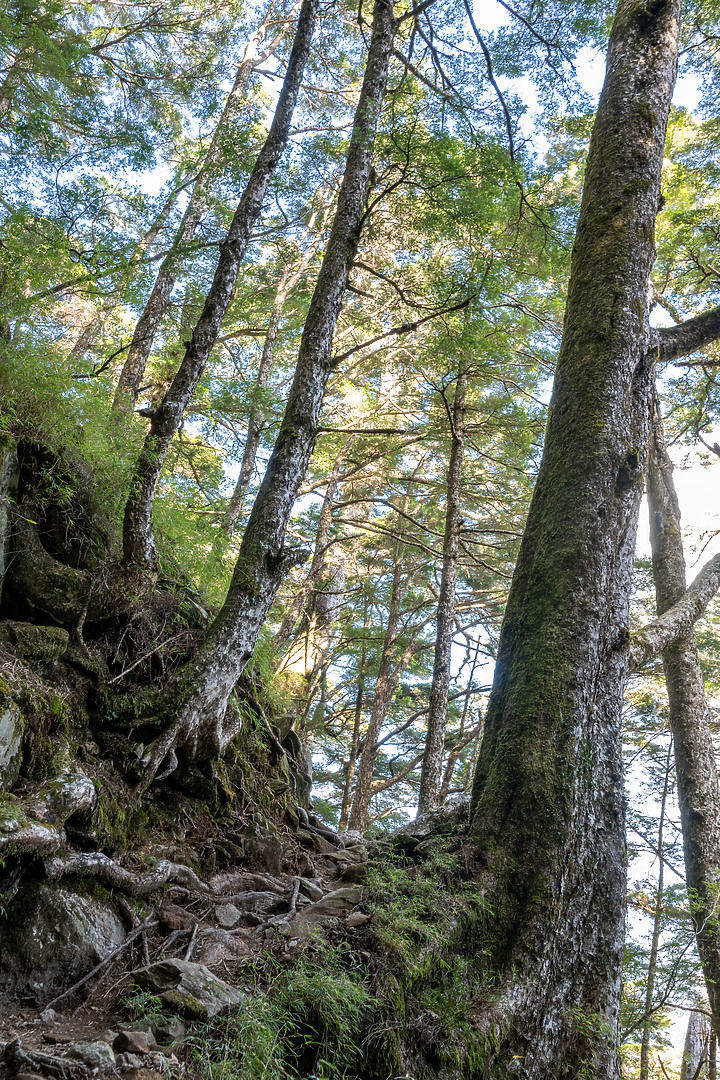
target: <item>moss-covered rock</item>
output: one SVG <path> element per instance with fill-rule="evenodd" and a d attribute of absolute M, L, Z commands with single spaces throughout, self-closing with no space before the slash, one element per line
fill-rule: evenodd
<path fill-rule="evenodd" d="M 111 905 L 88 896 L 80 896 L 65 887 L 30 881 L 21 887 L 7 911 L 7 918 L 0 921 L 0 952 L 3 958 L 3 976 L 16 990 L 32 993 L 40 1004 L 48 1001 L 56 991 L 68 987 L 124 941 L 126 934 L 123 924 Z"/>
<path fill-rule="evenodd" d="M 49 661 L 59 658 L 67 650 L 69 642 L 69 632 L 62 627 L 38 625 L 32 623 L 4 620 L 0 625 L 0 642 L 8 646 L 16 656 L 25 661 Z"/>

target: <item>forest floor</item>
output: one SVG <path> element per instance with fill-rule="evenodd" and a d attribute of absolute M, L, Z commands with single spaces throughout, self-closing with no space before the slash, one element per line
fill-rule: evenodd
<path fill-rule="evenodd" d="M 282 826 L 268 833 L 268 851 L 256 844 L 253 859 L 241 859 L 210 880 L 211 893 L 201 893 L 174 884 L 144 898 L 139 915 L 123 896 L 114 897 L 127 922 L 129 944 L 110 954 L 91 980 L 43 1003 L 40 992 L 0 996 L 0 1078 L 28 1080 L 38 1077 L 67 1077 L 73 1080 L 92 1075 L 119 1075 L 128 1080 L 154 1080 L 170 1076 L 222 1076 L 224 1071 L 204 1060 L 203 1042 L 215 1008 L 218 1016 L 227 1011 L 224 994 L 250 993 L 252 984 L 291 964 L 299 953 L 328 940 L 336 944 L 361 928 L 371 917 L 362 911 L 362 889 L 368 850 L 357 836 L 341 838 L 311 814 L 297 834 Z M 171 979 L 182 971 L 180 992 L 164 993 L 153 970 Z M 206 996 L 198 1003 L 191 1000 L 198 978 L 205 981 Z M 269 864 L 282 868 L 276 874 L 248 869 L 248 865 Z M 132 931 L 143 924 L 149 926 L 131 941 Z M 187 836 L 189 849 L 198 837 Z"/>

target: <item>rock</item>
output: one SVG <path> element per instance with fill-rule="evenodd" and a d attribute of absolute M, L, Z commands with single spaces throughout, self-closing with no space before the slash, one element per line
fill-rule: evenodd
<path fill-rule="evenodd" d="M 163 924 L 171 930 L 190 930 L 196 924 L 197 920 L 185 909 L 177 905 L 167 902 L 163 906 L 159 913 L 160 918 Z"/>
<path fill-rule="evenodd" d="M 115 1050 L 123 1053 L 140 1054 L 146 1054 L 160 1049 L 157 1043 L 152 1030 L 125 1030 L 121 1029 L 115 1038 L 113 1044 Z"/>
<path fill-rule="evenodd" d="M 230 934 L 225 929 L 208 929 L 201 932 L 198 942 L 198 962 L 209 966 L 218 964 L 226 960 L 237 959 L 250 953 L 249 947 L 242 939 Z"/>
<path fill-rule="evenodd" d="M 369 914 L 358 911 L 356 911 L 347 916 L 345 923 L 350 928 L 356 928 L 366 924 L 370 920 L 371 916 Z"/>
<path fill-rule="evenodd" d="M 137 1068 L 132 1068 L 122 1073 L 123 1080 L 167 1080 L 167 1077 L 155 1070 L 142 1067 Z"/>
<path fill-rule="evenodd" d="M 460 796 L 436 810 L 427 813 L 419 817 L 413 822 L 402 826 L 390 836 L 394 847 L 410 852 L 414 851 L 421 842 L 436 834 L 446 835 L 467 825 L 470 801 L 470 796 Z"/>
<path fill-rule="evenodd" d="M 127 933 L 123 924 L 111 905 L 86 896 L 80 896 L 63 886 L 29 881 L 20 888 L 8 909 L 8 918 L 0 920 L 0 949 L 5 987 L 21 993 L 33 992 L 42 1001 L 48 1001 L 59 991 L 68 987 L 124 942 Z"/>
<path fill-rule="evenodd" d="M 160 961 L 138 970 L 133 973 L 138 983 L 159 995 L 163 1003 L 192 1017 L 207 1019 L 242 1003 L 245 995 L 211 973 L 205 965 L 177 959 Z"/>
<path fill-rule="evenodd" d="M 40 1019 L 46 1024 L 54 1023 L 59 1019 L 59 1015 L 53 1008 L 49 1008 L 40 1013 Z"/>
<path fill-rule="evenodd" d="M 250 869 L 265 872 L 275 876 L 280 875 L 283 853 L 283 848 L 279 837 L 269 830 L 256 826 L 251 826 L 248 831 L 248 835 L 245 841 L 247 864 Z"/>
<path fill-rule="evenodd" d="M 341 877 L 344 882 L 353 883 L 365 883 L 367 876 L 367 865 L 360 863 L 348 863 L 338 865 L 338 869 Z"/>
<path fill-rule="evenodd" d="M 242 913 L 234 904 L 229 903 L 222 904 L 215 908 L 215 918 L 221 928 L 230 929 L 235 926 L 242 916 Z"/>
<path fill-rule="evenodd" d="M 153 1022 L 152 1026 L 153 1032 L 158 1043 L 164 1045 L 171 1045 L 184 1039 L 186 1032 L 186 1026 L 182 1021 L 175 1017 L 169 1017 Z"/>
<path fill-rule="evenodd" d="M 345 845 L 345 847 L 351 847 L 364 843 L 364 838 L 362 833 L 357 830 L 349 830 L 340 831 L 338 835 Z"/>
<path fill-rule="evenodd" d="M 360 903 L 362 890 L 357 887 L 345 887 L 326 894 L 319 902 L 297 913 L 281 930 L 284 935 L 292 939 L 305 940 L 310 936 L 315 928 L 333 923 L 343 916 L 349 915 L 353 907 Z"/>
<path fill-rule="evenodd" d="M 69 632 L 63 628 L 56 626 L 41 626 L 30 623 L 5 620 L 0 624 L 0 641 L 9 646 L 16 655 L 24 660 L 50 661 L 58 658 L 66 652 L 69 642 Z"/>
<path fill-rule="evenodd" d="M 0 692 L 0 790 L 9 789 L 18 777 L 20 766 L 20 750 L 24 719 L 18 706 L 7 692 Z"/>
<path fill-rule="evenodd" d="M 315 902 L 323 898 L 323 889 L 315 882 L 301 877 L 300 882 L 300 886 L 310 899 Z"/>
<path fill-rule="evenodd" d="M 115 1056 L 110 1045 L 102 1040 L 92 1042 L 71 1044 L 66 1049 L 67 1056 L 86 1065 L 91 1069 L 97 1069 L 103 1071 L 115 1067 Z"/>

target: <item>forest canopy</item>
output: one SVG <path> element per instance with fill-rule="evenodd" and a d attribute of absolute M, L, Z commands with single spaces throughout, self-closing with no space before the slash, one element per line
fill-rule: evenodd
<path fill-rule="evenodd" d="M 410 962 L 378 930 L 370 951 L 394 956 L 367 974 L 362 993 L 389 993 L 380 1011 L 393 1046 L 358 1020 L 356 1059 L 339 1062 L 334 1076 L 410 1076 L 661 1077 L 677 1066 L 666 1032 L 673 1009 L 688 1010 L 699 1049 L 679 1077 L 714 1075 L 715 1035 L 697 1036 L 705 1020 L 720 1024 L 720 943 L 715 912 L 720 862 L 720 798 L 715 761 L 716 614 L 720 559 L 709 559 L 689 587 L 672 462 L 692 451 L 709 470 L 720 451 L 718 222 L 717 7 L 713 0 L 576 2 L 343 4 L 342 0 L 58 3 L 7 3 L 0 15 L 0 660 L 3 666 L 0 762 L 0 911 L 30 882 L 91 874 L 123 891 L 124 873 L 153 873 L 146 824 L 161 804 L 169 830 L 186 804 L 218 820 L 246 810 L 328 842 L 373 842 L 382 875 L 392 862 L 382 838 L 395 829 L 405 862 L 427 858 L 409 820 L 460 821 L 452 871 L 432 863 L 445 888 L 464 896 Z M 634 557 L 642 492 L 649 501 L 652 559 Z M 590 56 L 608 55 L 599 106 L 583 86 Z M 461 982 L 459 1014 L 442 1026 L 429 1002 L 453 997 L 448 972 Z M 415 1034 L 397 1018 L 414 1007 L 435 1018 Z M 226 870 L 254 873 L 225 836 Z M 63 811 L 43 793 L 72 776 Z M 321 1066 L 287 1054 L 285 1076 Z M 211 872 L 187 854 L 171 858 L 201 877 Z M 385 926 L 376 892 L 368 892 L 372 926 Z M 683 102 L 671 104 L 679 66 Z M 451 1063 L 438 1048 L 459 1042 Z"/>

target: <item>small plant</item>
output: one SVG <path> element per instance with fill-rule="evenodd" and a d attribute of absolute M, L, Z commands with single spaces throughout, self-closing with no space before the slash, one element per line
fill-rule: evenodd
<path fill-rule="evenodd" d="M 121 1003 L 127 1011 L 134 1022 L 146 1020 L 150 1021 L 162 1013 L 162 1002 L 160 998 L 136 986 L 131 989 L 129 993 L 121 999 Z"/>

